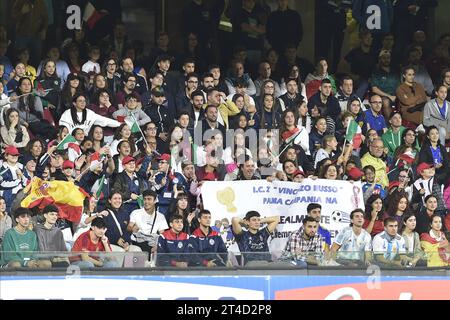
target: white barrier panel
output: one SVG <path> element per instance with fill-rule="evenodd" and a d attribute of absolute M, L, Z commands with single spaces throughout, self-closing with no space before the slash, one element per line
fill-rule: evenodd
<path fill-rule="evenodd" d="M 333 239 L 341 229 L 349 225 L 350 221 L 350 212 L 356 208 L 360 208 L 364 210 L 363 195 L 360 182 L 355 182 L 320 179 L 315 180 L 306 179 L 301 183 L 275 181 L 271 183 L 265 180 L 205 182 L 202 187 L 202 195 L 205 208 L 212 212 L 212 222 L 226 218 L 231 222 L 233 216 L 244 217 L 247 211 L 256 210 L 263 216 L 281 215 L 281 219 L 270 245 L 271 251 L 279 251 L 283 249 L 290 233 L 299 229 L 304 216 L 306 216 L 306 209 L 309 203 L 319 203 L 322 207 L 322 213 L 321 226 L 329 230 Z M 237 248 L 233 247 L 233 251 Z"/>

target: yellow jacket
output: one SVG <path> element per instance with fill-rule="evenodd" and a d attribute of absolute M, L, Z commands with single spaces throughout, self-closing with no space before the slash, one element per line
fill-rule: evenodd
<path fill-rule="evenodd" d="M 379 158 L 374 157 L 368 152 L 362 157 L 361 162 L 363 168 L 368 165 L 370 165 L 374 167 L 376 171 L 375 172 L 375 182 L 380 184 L 385 188 L 389 185 L 389 181 L 386 170 L 387 167 L 385 161 Z"/>
<path fill-rule="evenodd" d="M 228 116 L 232 116 L 236 115 L 240 113 L 240 111 L 233 101 L 229 100 L 231 99 L 227 99 L 224 103 L 221 103 L 218 107 L 218 112 L 220 112 L 220 114 L 224 122 L 225 127 L 228 129 Z M 205 109 L 208 104 L 204 104 L 202 109 Z"/>

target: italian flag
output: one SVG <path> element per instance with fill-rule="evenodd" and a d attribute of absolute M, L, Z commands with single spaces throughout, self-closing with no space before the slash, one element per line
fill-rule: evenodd
<path fill-rule="evenodd" d="M 362 142 L 362 134 L 361 129 L 358 124 L 354 119 L 351 119 L 350 123 L 348 125 L 346 132 L 345 140 L 348 141 L 353 144 L 353 149 L 358 149 L 360 146 Z"/>
<path fill-rule="evenodd" d="M 96 180 L 91 190 L 97 200 L 104 198 L 104 195 L 103 190 L 105 189 L 105 185 L 107 185 L 108 180 L 107 182 L 106 176 L 104 173 L 101 178 L 101 179 Z"/>
<path fill-rule="evenodd" d="M 294 129 L 287 131 L 285 131 L 282 135 L 282 139 L 286 142 L 284 143 L 288 144 L 294 143 L 295 140 L 300 133 L 301 131 L 301 129 L 297 127 L 294 128 Z"/>
<path fill-rule="evenodd" d="M 89 166 L 91 171 L 95 170 L 98 166 L 103 160 L 105 155 L 104 154 L 100 154 L 97 150 L 97 152 L 93 153 L 90 158 L 90 166 Z"/>
<path fill-rule="evenodd" d="M 138 124 L 136 120 L 130 120 L 128 117 L 124 116 L 117 116 L 117 121 L 118 121 L 122 123 L 126 122 L 125 123 L 130 127 L 132 133 L 136 133 L 140 132 L 139 124 Z"/>
<path fill-rule="evenodd" d="M 97 22 L 104 16 L 105 16 L 105 13 L 97 11 L 93 4 L 92 4 L 89 0 L 84 10 L 83 19 L 87 24 L 90 30 L 91 29 L 92 30 Z"/>
<path fill-rule="evenodd" d="M 75 138 L 71 135 L 69 134 L 64 137 L 64 138 L 57 146 L 57 150 L 68 150 L 68 157 L 70 161 L 74 162 L 81 154 L 82 153 L 79 145 Z"/>

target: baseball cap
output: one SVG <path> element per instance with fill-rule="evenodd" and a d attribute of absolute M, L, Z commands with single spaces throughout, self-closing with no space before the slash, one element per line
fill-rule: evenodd
<path fill-rule="evenodd" d="M 5 155 L 7 154 L 15 156 L 19 156 L 20 154 L 17 148 L 13 146 L 10 146 L 6 147 L 5 151 Z"/>
<path fill-rule="evenodd" d="M 62 167 L 63 169 L 72 168 L 72 170 L 75 166 L 73 162 L 69 160 L 65 160 L 63 163 Z"/>
<path fill-rule="evenodd" d="M 134 158 L 130 156 L 127 156 L 123 158 L 122 161 L 122 165 L 125 165 L 129 163 L 130 162 L 135 161 L 135 158 Z"/>
<path fill-rule="evenodd" d="M 305 177 L 305 173 L 301 170 L 297 169 L 299 170 L 297 170 L 293 173 L 292 177 L 294 177 L 299 174 L 300 174 L 304 177 Z"/>
<path fill-rule="evenodd" d="M 161 160 L 168 161 L 170 160 L 170 155 L 165 153 L 166 154 L 162 154 L 158 159 L 158 161 L 163 161 Z"/>
<path fill-rule="evenodd" d="M 399 187 L 400 186 L 400 182 L 398 181 L 393 181 L 389 183 L 388 189 L 389 191 L 393 188 L 395 187 Z"/>
<path fill-rule="evenodd" d="M 423 162 L 419 164 L 416 169 L 417 174 L 421 174 L 423 170 L 435 167 L 433 165 L 433 164 Z"/>
<path fill-rule="evenodd" d="M 355 167 L 352 167 L 347 173 L 348 177 L 353 180 L 357 180 L 361 178 L 364 174 L 359 168 Z"/>
<path fill-rule="evenodd" d="M 97 217 L 92 220 L 91 225 L 92 227 L 96 227 L 102 229 L 102 228 L 106 228 L 106 224 L 103 218 L 99 217 Z"/>

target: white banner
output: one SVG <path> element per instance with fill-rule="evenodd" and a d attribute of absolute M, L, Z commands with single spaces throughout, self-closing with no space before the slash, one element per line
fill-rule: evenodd
<path fill-rule="evenodd" d="M 247 212 L 253 210 L 258 211 L 262 217 L 277 215 L 281 216 L 279 224 L 270 243 L 270 248 L 272 252 L 282 251 L 289 235 L 301 227 L 303 218 L 307 215 L 306 207 L 311 203 L 319 203 L 322 207 L 321 226 L 329 230 L 333 239 L 341 229 L 349 225 L 350 221 L 350 212 L 356 208 L 364 209 L 363 193 L 360 182 L 319 179 L 315 180 L 307 179 L 300 183 L 275 181 L 271 183 L 264 180 L 241 181 L 205 182 L 202 187 L 202 195 L 205 209 L 211 210 L 212 222 L 226 218 L 231 222 L 233 216 L 244 217 Z M 229 250 L 236 251 L 238 246 L 232 246 Z"/>

